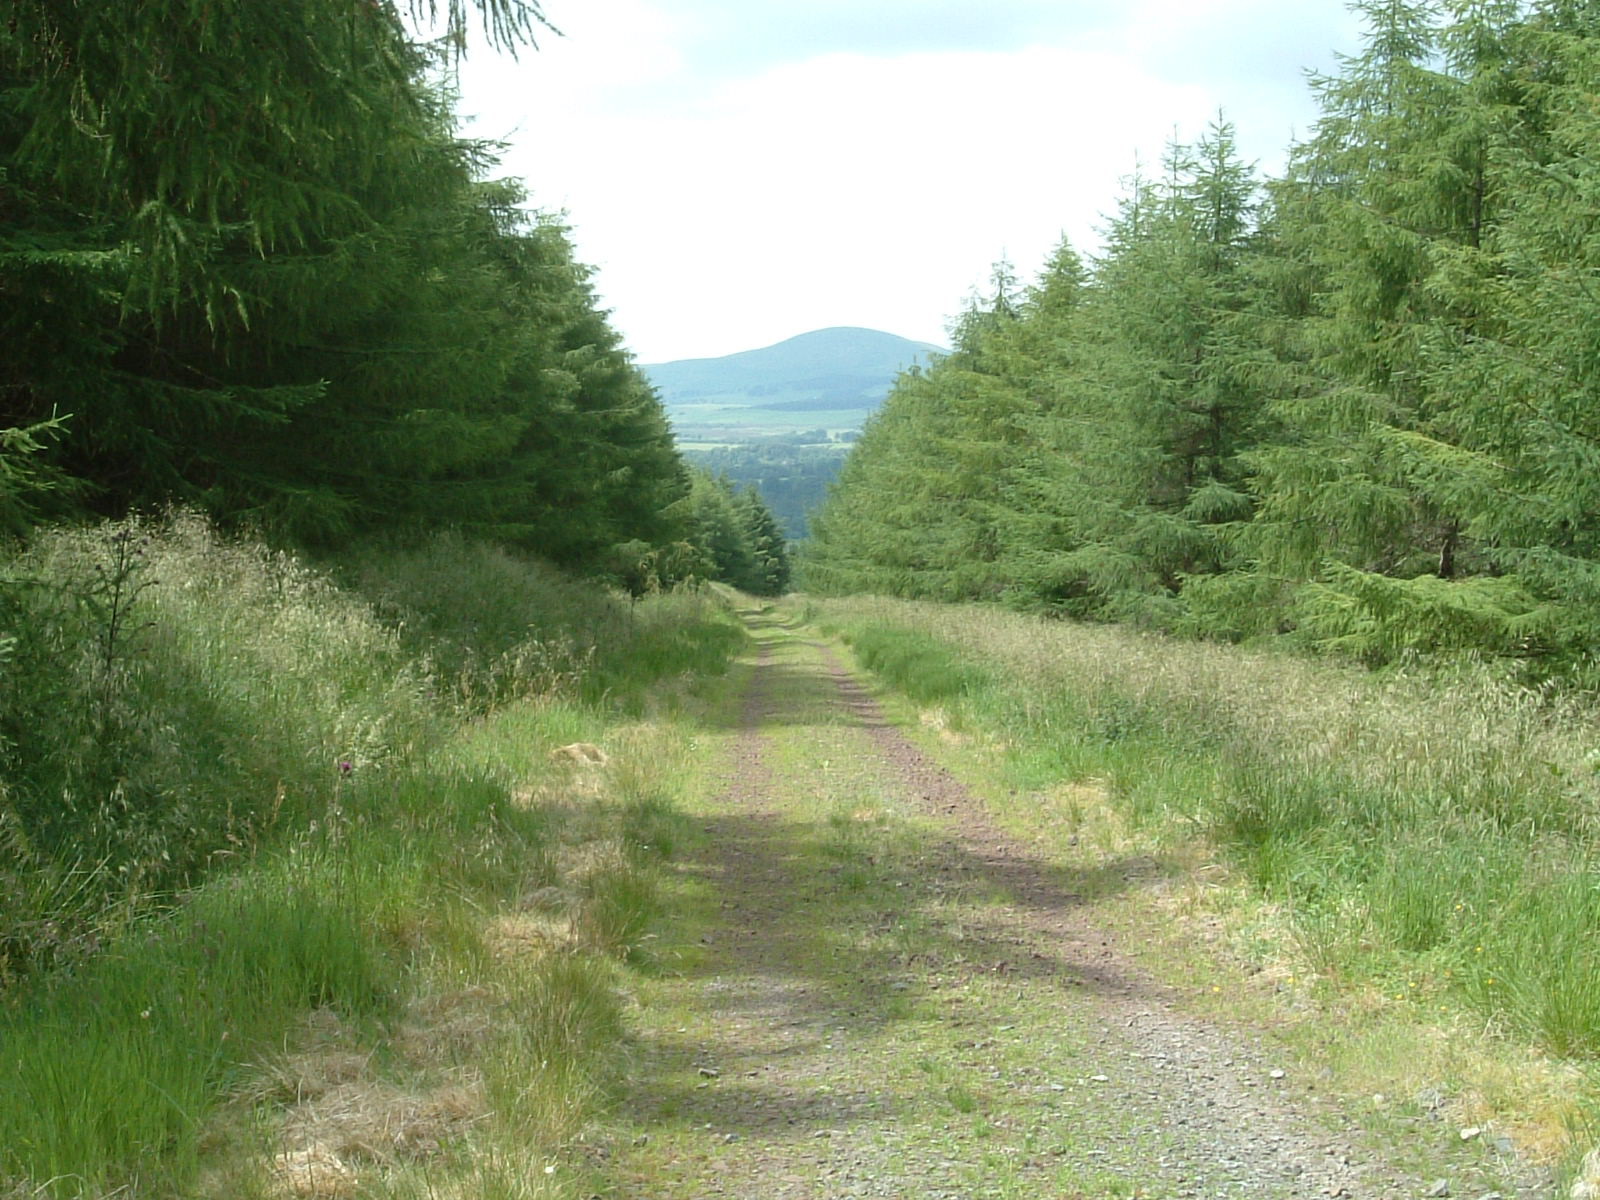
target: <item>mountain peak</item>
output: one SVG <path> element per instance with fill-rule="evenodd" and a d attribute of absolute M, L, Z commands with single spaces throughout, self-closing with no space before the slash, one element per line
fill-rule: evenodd
<path fill-rule="evenodd" d="M 945 351 L 941 347 L 862 327 L 840 326 L 805 332 L 768 346 L 712 358 L 687 359 L 642 366 L 669 408 L 711 402 L 748 406 L 812 402 L 817 410 L 849 411 L 875 408 L 900 371 Z"/>
<path fill-rule="evenodd" d="M 715 358 L 680 360 L 642 368 L 659 391 L 686 459 L 741 482 L 756 485 L 791 537 L 805 536 L 805 512 L 819 502 L 863 424 L 884 400 L 901 371 L 947 352 L 941 347 L 866 328 L 841 326 L 808 331 L 768 346 Z"/>

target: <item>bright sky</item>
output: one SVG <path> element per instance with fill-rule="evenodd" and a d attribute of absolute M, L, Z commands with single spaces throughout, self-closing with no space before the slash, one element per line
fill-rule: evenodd
<path fill-rule="evenodd" d="M 477 46 L 461 67 L 462 106 L 473 134 L 509 142 L 502 172 L 526 179 L 537 207 L 567 212 L 579 258 L 597 267 L 596 289 L 630 348 L 643 363 L 727 354 L 835 324 L 864 326 L 943 343 L 947 323 L 1003 255 L 1028 279 L 1063 234 L 1087 253 L 1137 162 L 1155 168 L 1169 139 L 1194 140 L 1221 109 L 1234 124 L 1244 157 L 1275 173 L 1292 138 L 1305 134 L 1317 114 L 1303 71 L 1333 69 L 1334 53 L 1358 50 L 1361 23 L 1336 0 L 808 0 L 544 0 L 545 15 L 562 31 L 514 61 Z"/>

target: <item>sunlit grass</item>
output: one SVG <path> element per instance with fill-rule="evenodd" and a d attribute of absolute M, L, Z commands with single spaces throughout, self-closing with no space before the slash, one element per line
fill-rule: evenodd
<path fill-rule="evenodd" d="M 1486 664 L 1412 665 L 1380 674 L 1285 656 L 1029 618 L 991 610 L 856 598 L 815 603 L 811 614 L 843 634 L 886 680 L 921 703 L 936 701 L 998 751 L 1007 776 L 1050 819 L 1102 835 L 1116 822 L 1071 796 L 1079 787 L 1120 815 L 1122 847 L 1178 854 L 1186 844 L 1214 847 L 1284 927 L 1303 969 L 1353 994 L 1369 988 L 1386 1003 L 1409 1003 L 1423 977 L 1434 1001 L 1557 1056 L 1600 1059 L 1600 958 L 1592 936 L 1600 924 L 1600 755 L 1600 730 L 1585 698 L 1529 690 Z"/>
<path fill-rule="evenodd" d="M 714 595 L 667 595 L 632 603 L 524 560 L 445 537 L 420 549 L 361 555 L 334 574 L 178 517 L 167 523 L 51 533 L 11 565 L 25 585 L 0 595 L 4 629 L 17 634 L 0 705 L 0 931 L 0 1192 L 57 1197 L 282 1196 L 302 1173 L 323 1171 L 338 1194 L 550 1197 L 572 1194 L 564 1148 L 612 1091 L 620 1039 L 619 973 L 659 910 L 657 871 L 686 835 L 677 808 L 678 737 L 662 723 L 639 724 L 627 714 L 677 706 L 722 670 L 743 634 Z M 593 764 L 551 752 L 570 742 L 600 743 Z M 108 600 L 107 573 L 126 584 Z"/>

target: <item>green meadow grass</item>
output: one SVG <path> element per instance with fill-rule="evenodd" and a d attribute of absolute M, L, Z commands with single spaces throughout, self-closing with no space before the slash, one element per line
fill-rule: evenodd
<path fill-rule="evenodd" d="M 131 931 L 113 946 L 37 984 L 0 1014 L 0 1077 L 8 1081 L 0 1113 L 0 1173 L 37 1182 L 48 1195 L 92 1195 L 130 1184 L 179 1192 L 192 1166 L 207 1118 L 247 1059 L 309 1008 L 331 1006 L 354 1018 L 379 1018 L 395 1003 L 396 964 L 376 941 L 357 901 L 340 884 L 333 859 L 318 854 L 315 861 L 274 863 L 233 887 L 204 890 L 180 911 Z"/>
<path fill-rule="evenodd" d="M 264 1100 L 263 1066 L 304 1040 L 308 1021 L 334 1024 L 377 1096 L 434 1075 L 471 1098 L 470 1144 L 364 1167 L 363 1194 L 493 1196 L 560 1195 L 544 1171 L 613 1085 L 620 1030 L 619 965 L 636 952 L 658 907 L 655 871 L 683 833 L 663 731 L 635 729 L 638 714 L 674 705 L 722 668 L 744 635 L 713 594 L 665 595 L 634 603 L 511 554 L 444 536 L 419 547 L 363 551 L 325 567 L 217 533 L 196 517 L 182 516 L 49 533 L 7 561 L 0 596 L 0 872 L 0 1192 L 54 1197 L 264 1195 L 274 1192 L 269 1169 L 300 1085 Z M 414 1052 L 387 1049 L 429 998 L 483 1010 L 470 1061 L 423 1033 Z M 549 759 L 551 748 L 580 739 L 610 746 L 610 765 L 580 774 Z M 497 921 L 516 932 L 525 923 L 547 941 L 509 941 Z M 529 896 L 556 897 L 538 925 Z"/>
<path fill-rule="evenodd" d="M 1328 663 L 1019 616 L 991 609 L 858 599 L 814 603 L 810 614 L 851 641 L 862 661 L 919 703 L 943 705 L 953 721 L 1004 747 L 1007 776 L 1021 792 L 1063 782 L 1095 782 L 1147 837 L 1173 842 L 1200 837 L 1221 848 L 1264 900 L 1282 913 L 1308 966 L 1335 985 L 1443 999 L 1556 1056 L 1600 1059 L 1600 730 L 1588 698 L 1529 690 L 1483 663 L 1414 664 L 1379 675 Z"/>

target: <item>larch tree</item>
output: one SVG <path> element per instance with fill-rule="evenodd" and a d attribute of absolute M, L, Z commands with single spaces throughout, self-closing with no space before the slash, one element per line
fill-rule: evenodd
<path fill-rule="evenodd" d="M 1220 120 L 1195 146 L 1172 146 L 1162 182 L 1137 181 L 1109 230 L 1108 246 L 1067 341 L 1058 341 L 1057 393 L 1044 415 L 1029 424 L 1035 447 L 1014 481 L 1015 509 L 1025 524 L 1054 523 L 1053 536 L 1033 539 L 1026 571 L 1040 600 L 1079 613 L 1172 626 L 1182 614 L 1180 595 L 1188 578 L 1222 570 L 1228 554 L 1217 527 L 1249 518 L 1250 500 L 1242 488 L 1241 453 L 1253 444 L 1261 398 L 1247 368 L 1253 354 L 1239 322 L 1251 299 L 1247 263 L 1252 251 L 1255 182 L 1250 170 L 1238 160 L 1231 126 Z"/>
<path fill-rule="evenodd" d="M 1427 379 L 1442 432 L 1406 448 L 1449 496 L 1458 514 L 1462 540 L 1472 547 L 1495 601 L 1481 640 L 1492 648 L 1583 656 L 1600 641 L 1600 398 L 1600 376 L 1592 353 L 1600 338 L 1600 303 L 1592 282 L 1600 263 L 1600 174 L 1592 155 L 1600 127 L 1593 103 L 1594 80 L 1600 72 L 1600 5 L 1565 0 L 1539 6 L 1525 19 L 1506 22 L 1490 53 L 1459 35 L 1451 50 L 1470 62 L 1493 61 L 1497 74 L 1478 89 L 1495 123 L 1485 151 L 1484 215 L 1478 235 L 1454 247 L 1436 247 L 1431 290 L 1456 320 L 1437 322 L 1426 350 Z M 1462 21 L 1464 35 L 1482 29 Z"/>
<path fill-rule="evenodd" d="M 113 514 L 179 500 L 305 543 L 336 544 L 352 533 L 455 525 L 578 563 L 634 538 L 669 541 L 678 533 L 668 512 L 688 488 L 659 402 L 605 320 L 559 223 L 528 216 L 522 187 L 485 179 L 496 163 L 491 148 L 458 137 L 450 100 L 433 79 L 475 15 L 500 44 L 528 45 L 541 20 L 532 0 L 413 5 L 412 16 L 443 18 L 443 44 L 418 43 L 395 5 L 379 0 L 291 0 L 265 7 L 173 0 L 128 5 L 19 0 L 0 32 L 0 334 L 8 350 L 0 372 L 0 506 L 13 524 L 42 512 Z"/>
<path fill-rule="evenodd" d="M 1481 547 L 1467 535 L 1463 497 L 1475 484 L 1467 459 L 1448 451 L 1459 437 L 1450 402 L 1433 386 L 1435 346 L 1468 335 L 1483 315 L 1463 293 L 1452 297 L 1439 287 L 1452 261 L 1477 256 L 1497 217 L 1499 145 L 1505 133 L 1504 46 L 1516 5 L 1497 1 L 1457 3 L 1446 21 L 1434 6 L 1401 0 L 1373 0 L 1358 6 L 1369 20 L 1368 46 L 1335 77 L 1315 81 L 1323 110 L 1313 138 L 1297 149 L 1287 178 L 1274 189 L 1278 230 L 1287 253 L 1310 267 L 1317 299 L 1305 319 L 1306 382 L 1283 393 L 1274 413 L 1283 439 L 1251 456 L 1260 510 L 1247 539 L 1262 571 L 1295 584 L 1287 620 L 1313 641 L 1380 658 L 1408 645 L 1483 641 L 1496 625 L 1505 637 L 1530 606 L 1520 590 L 1486 574 Z"/>
<path fill-rule="evenodd" d="M 924 369 L 903 374 L 878 412 L 867 423 L 813 523 L 802 566 L 808 587 L 820 590 L 868 590 L 945 599 L 995 598 L 1005 589 L 1000 534 L 1000 489 L 1022 431 L 1017 418 L 1028 408 L 1031 366 L 1018 339 L 1025 324 L 1025 300 L 1008 263 L 996 266 L 988 295 L 973 298 L 951 328 L 953 351 Z"/>

